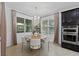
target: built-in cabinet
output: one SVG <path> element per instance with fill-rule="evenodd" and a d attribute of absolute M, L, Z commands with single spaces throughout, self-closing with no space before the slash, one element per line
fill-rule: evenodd
<path fill-rule="evenodd" d="M 62 12 L 62 26 L 67 25 L 79 25 L 79 8 L 75 8 L 77 9 L 74 9 Z"/>
<path fill-rule="evenodd" d="M 77 19 L 78 9 L 73 9 L 71 10 L 67 10 L 69 11 L 62 12 L 62 23 L 63 27 L 65 25 L 75 25 L 79 24 L 77 21 L 79 21 Z"/>
<path fill-rule="evenodd" d="M 74 50 L 79 52 L 79 8 L 74 8 L 76 9 L 69 10 L 62 12 L 62 26 L 61 24 L 62 28 L 62 42 L 61 40 L 62 44 L 62 47 L 68 48 L 69 49 Z"/>
<path fill-rule="evenodd" d="M 75 9 L 77 10 L 76 21 L 76 22 L 79 26 L 79 8 Z"/>

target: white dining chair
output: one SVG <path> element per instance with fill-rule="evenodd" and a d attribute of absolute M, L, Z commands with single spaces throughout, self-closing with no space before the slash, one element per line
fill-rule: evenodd
<path fill-rule="evenodd" d="M 26 48 L 30 48 L 29 47 L 30 43 L 29 45 L 30 40 L 29 37 L 22 37 L 22 50 Z"/>

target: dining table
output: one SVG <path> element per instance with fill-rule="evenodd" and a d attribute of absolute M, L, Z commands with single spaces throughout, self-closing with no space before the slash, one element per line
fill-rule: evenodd
<path fill-rule="evenodd" d="M 22 47 L 24 42 L 25 42 L 25 45 L 28 45 L 28 43 L 30 48 L 30 41 L 32 38 L 32 34 L 28 35 L 25 35 L 22 40 Z M 42 47 L 43 43 L 47 40 L 47 36 L 42 34 L 38 34 L 40 35 L 41 46 L 40 49 Z M 24 39 L 24 40 L 23 41 L 23 39 Z"/>

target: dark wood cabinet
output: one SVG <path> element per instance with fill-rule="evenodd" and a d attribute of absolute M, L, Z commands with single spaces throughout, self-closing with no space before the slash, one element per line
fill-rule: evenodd
<path fill-rule="evenodd" d="M 76 19 L 77 24 L 79 25 L 79 8 L 77 8 L 77 12 Z"/>
<path fill-rule="evenodd" d="M 70 49 L 75 51 L 79 52 L 79 44 L 76 42 L 79 42 L 79 14 L 79 8 L 76 8 L 74 9 L 62 12 L 62 31 L 60 32 L 65 33 L 66 32 L 66 35 L 62 34 L 61 36 L 63 37 L 61 40 L 61 46 L 64 48 Z M 75 28 L 76 25 L 77 27 L 78 24 L 78 27 L 76 28 L 76 32 L 78 30 L 78 32 L 75 33 L 78 33 L 75 35 L 78 35 L 78 36 L 74 36 L 71 34 L 71 35 L 67 33 L 71 33 L 70 31 L 68 32 L 69 31 L 65 32 L 67 31 L 63 31 L 63 28 L 69 29 L 69 28 L 73 29 L 71 28 Z M 73 44 L 74 41 L 75 44 Z M 73 32 L 74 34 L 74 31 L 72 31 Z"/>
<path fill-rule="evenodd" d="M 77 23 L 77 18 L 76 20 L 77 16 L 77 9 L 73 9 L 71 10 L 67 10 L 69 11 L 62 12 L 62 25 L 76 25 Z"/>
<path fill-rule="evenodd" d="M 75 45 L 63 42 L 62 43 L 62 47 L 65 48 L 78 52 L 79 52 L 79 45 Z"/>

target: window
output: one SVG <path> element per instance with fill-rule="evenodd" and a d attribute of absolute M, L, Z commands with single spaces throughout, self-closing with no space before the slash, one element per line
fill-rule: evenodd
<path fill-rule="evenodd" d="M 24 18 L 17 17 L 17 33 L 21 33 L 24 32 Z"/>
<path fill-rule="evenodd" d="M 52 34 L 54 30 L 54 20 L 50 19 L 49 20 L 49 34 Z"/>
<path fill-rule="evenodd" d="M 43 20 L 42 25 L 42 29 L 44 34 L 48 34 L 48 20 Z"/>
<path fill-rule="evenodd" d="M 54 20 L 52 19 L 46 19 L 42 20 L 42 30 L 43 34 L 53 34 L 54 30 Z"/>
<path fill-rule="evenodd" d="M 32 31 L 32 20 L 26 19 L 19 17 L 17 17 L 17 33 L 30 32 Z"/>
<path fill-rule="evenodd" d="M 46 40 L 51 41 L 55 40 L 54 39 L 54 16 L 50 16 L 48 17 L 42 18 L 41 21 L 41 34 L 46 35 L 48 39 Z"/>
<path fill-rule="evenodd" d="M 26 19 L 25 22 L 26 32 L 31 32 L 32 30 L 32 20 Z"/>

